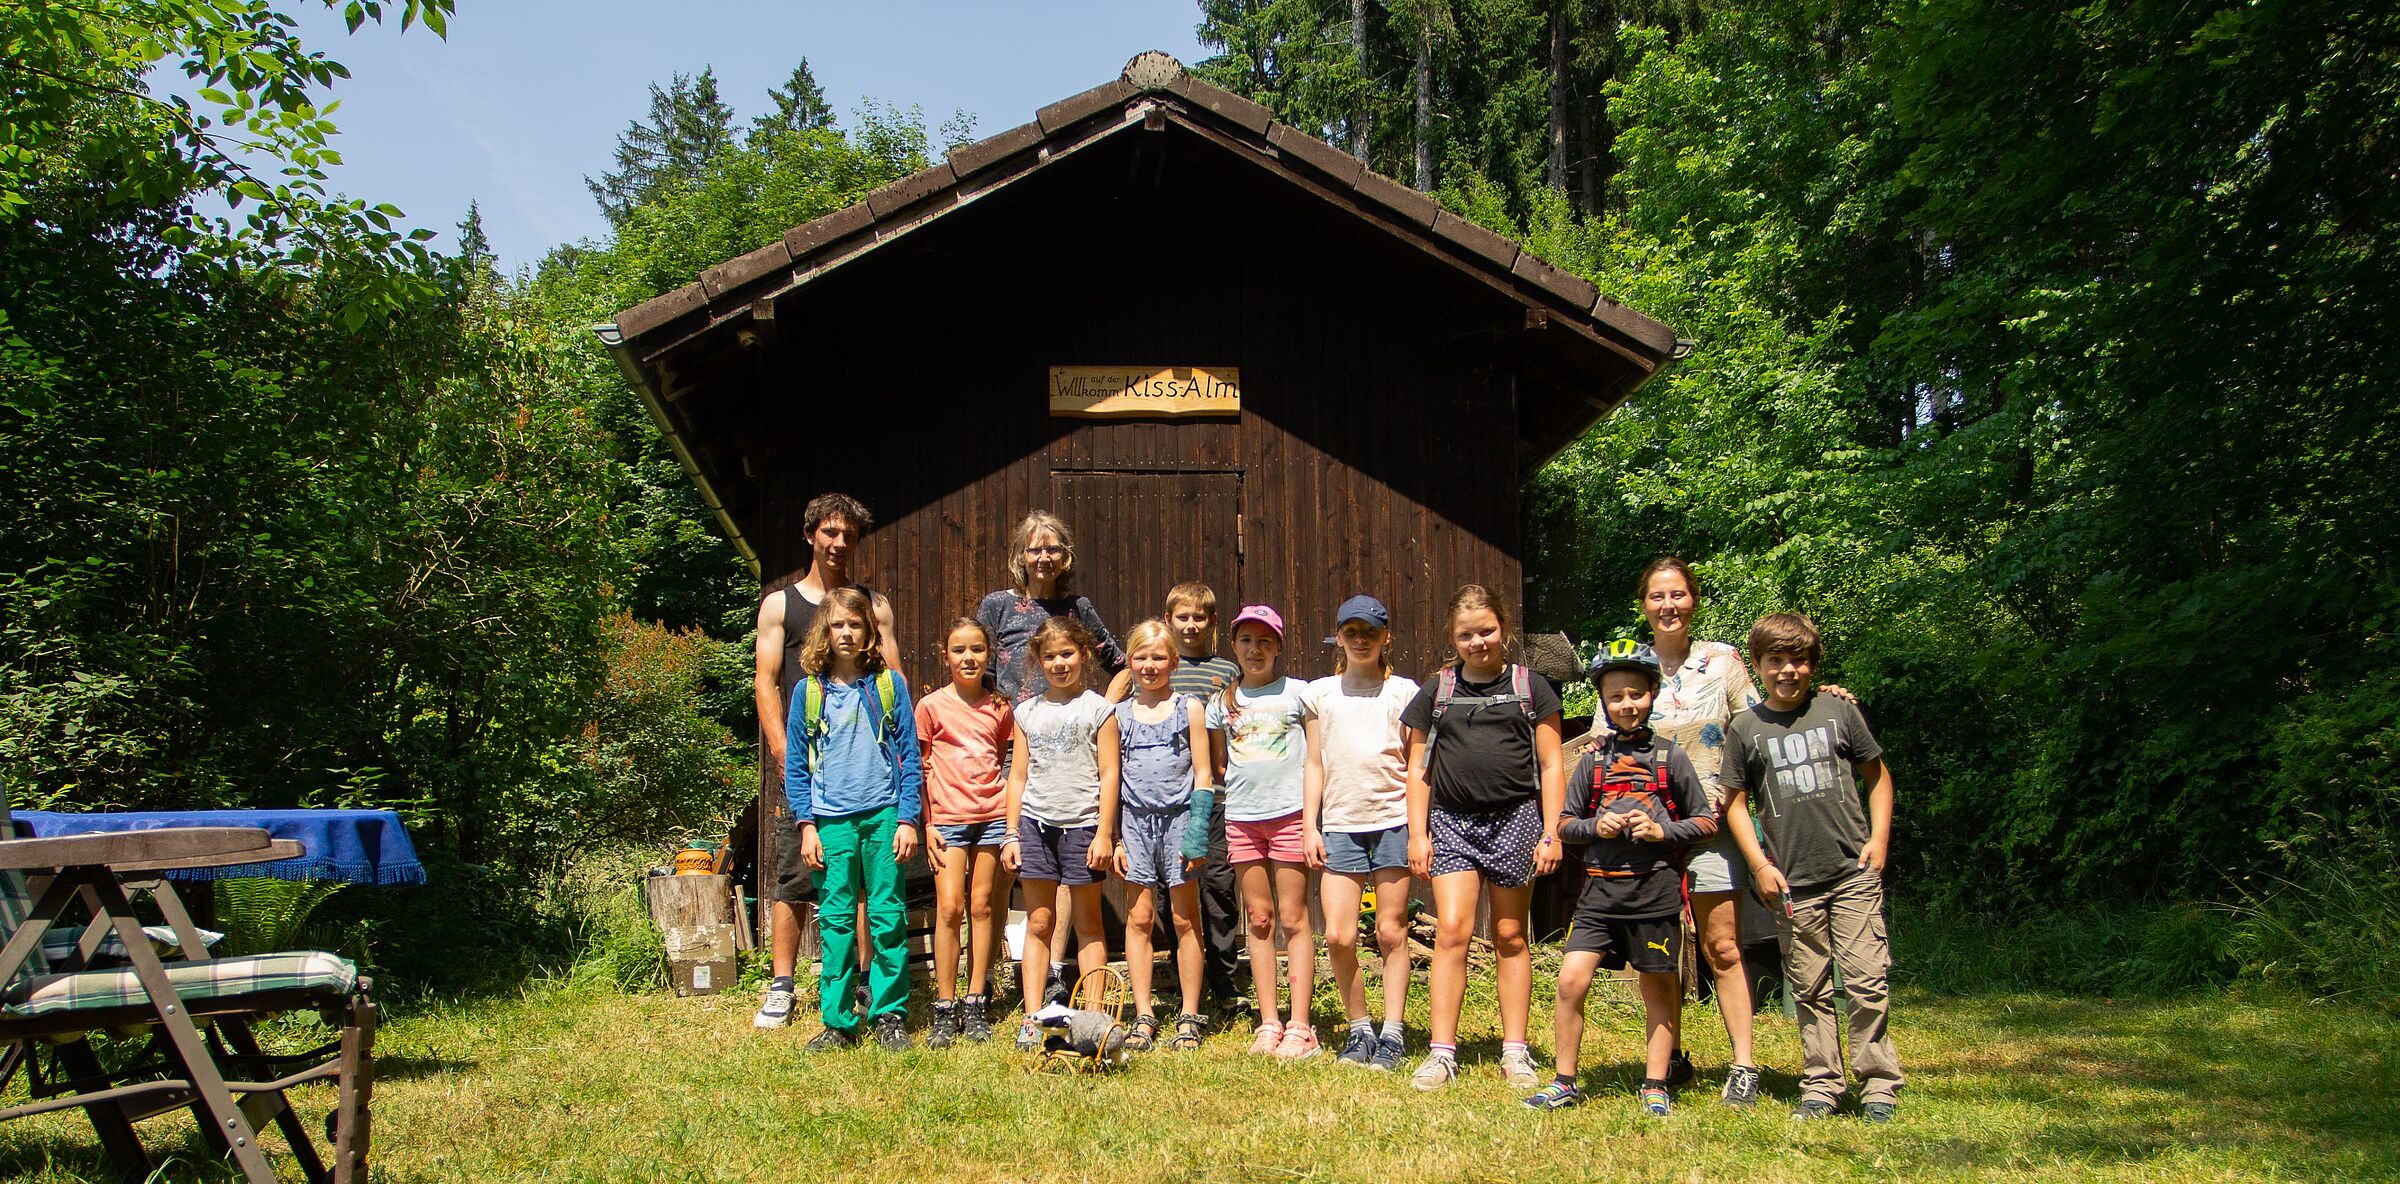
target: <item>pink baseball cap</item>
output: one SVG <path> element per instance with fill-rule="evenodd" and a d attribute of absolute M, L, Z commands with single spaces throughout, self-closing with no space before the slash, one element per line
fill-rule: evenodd
<path fill-rule="evenodd" d="M 1272 629 L 1280 642 L 1286 636 L 1284 623 L 1278 612 L 1270 606 L 1261 604 L 1245 605 L 1233 619 L 1232 626 L 1237 628 L 1244 621 L 1257 621 Z"/>

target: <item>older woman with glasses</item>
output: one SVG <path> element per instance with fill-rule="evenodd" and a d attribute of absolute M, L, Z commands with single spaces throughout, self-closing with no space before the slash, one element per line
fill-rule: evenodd
<path fill-rule="evenodd" d="M 1096 663 L 1113 677 L 1106 695 L 1112 701 L 1121 698 L 1127 683 L 1125 654 L 1088 598 L 1072 592 L 1070 584 L 1074 556 L 1072 535 L 1065 523 L 1046 510 L 1029 513 L 1015 530 L 1009 564 L 1012 587 L 992 592 L 982 599 L 974 615 L 990 632 L 998 649 L 995 671 L 1000 690 L 1012 703 L 1041 692 L 1045 683 L 1027 656 L 1028 642 L 1040 625 L 1053 616 L 1073 616 L 1093 637 Z"/>
<path fill-rule="evenodd" d="M 1042 624 L 1054 616 L 1072 616 L 1092 637 L 1091 659 L 1113 677 L 1105 695 L 1112 703 L 1122 698 L 1130 684 L 1128 664 L 1121 648 L 1088 598 L 1072 592 L 1069 583 L 1073 565 L 1073 537 L 1065 522 L 1044 509 L 1029 513 L 1015 529 L 1008 565 L 1013 586 L 991 592 L 981 600 L 974 616 L 990 633 L 997 648 L 994 670 L 998 691 L 1015 704 L 1042 693 L 1047 685 L 1030 651 L 1030 641 Z M 1053 962 L 1050 977 L 1050 1002 L 1064 1002 L 1067 982 L 1063 963 Z M 1055 915 L 1063 920 L 1073 916 L 1067 885 L 1056 887 Z M 1092 933 L 1079 935 L 1087 941 L 1078 951 L 1105 950 Z M 1063 923 L 1054 949 L 1069 949 Z M 1102 962 L 1078 967 L 1087 972 Z"/>

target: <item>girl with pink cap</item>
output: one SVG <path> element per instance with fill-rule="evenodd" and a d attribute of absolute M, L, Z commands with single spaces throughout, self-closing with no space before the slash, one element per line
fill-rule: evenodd
<path fill-rule="evenodd" d="M 1278 670 L 1285 625 L 1275 608 L 1249 604 L 1234 617 L 1232 634 L 1239 679 L 1209 700 L 1205 723 L 1222 738 L 1226 760 L 1223 798 L 1230 863 L 1234 864 L 1248 922 L 1248 944 L 1260 1018 L 1250 1052 L 1294 1060 L 1315 1055 L 1319 1045 L 1308 1014 L 1315 976 L 1314 939 L 1307 907 L 1310 875 L 1304 859 L 1302 812 L 1307 747 L 1301 687 Z M 1280 923 L 1289 971 L 1289 1022 L 1278 1005 L 1275 936 Z"/>

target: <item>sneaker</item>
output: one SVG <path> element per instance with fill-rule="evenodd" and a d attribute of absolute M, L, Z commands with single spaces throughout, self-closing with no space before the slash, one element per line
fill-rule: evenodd
<path fill-rule="evenodd" d="M 1503 1050 L 1500 1067 L 1501 1078 L 1512 1088 L 1523 1090 L 1533 1089 L 1540 1081 L 1541 1075 L 1535 1064 L 1529 1049 L 1513 1048 Z"/>
<path fill-rule="evenodd" d="M 753 1019 L 753 1027 L 759 1029 L 770 1029 L 781 1028 L 788 1024 L 796 1002 L 796 993 L 788 979 L 772 981 L 763 996 L 761 1005 Z"/>
<path fill-rule="evenodd" d="M 994 1036 L 988 1017 L 988 995 L 970 994 L 962 998 L 959 1018 L 962 1036 L 969 1042 L 978 1043 L 988 1042 Z"/>
<path fill-rule="evenodd" d="M 1638 1091 L 1640 1107 L 1648 1116 L 1663 1118 L 1671 1114 L 1672 1106 L 1667 1086 L 1663 1081 L 1644 1081 Z"/>
<path fill-rule="evenodd" d="M 1293 1024 L 1286 1027 L 1281 1040 L 1274 1050 L 1275 1057 L 1281 1060 L 1300 1060 L 1315 1056 L 1320 1050 L 1320 1044 L 1312 1026 L 1305 1024 Z"/>
<path fill-rule="evenodd" d="M 1678 1088 L 1688 1084 L 1697 1078 L 1695 1066 L 1683 1049 L 1679 1047 L 1673 1050 L 1664 1083 L 1669 1089 Z"/>
<path fill-rule="evenodd" d="M 947 1004 L 936 1002 L 931 1009 L 931 1017 L 926 1044 L 929 1049 L 945 1049 L 954 1044 L 958 1030 L 958 1005 L 954 1002 Z"/>
<path fill-rule="evenodd" d="M 1816 1099 L 1802 1101 L 1791 1113 L 1790 1118 L 1795 1121 L 1812 1121 L 1830 1118 L 1835 1110 L 1831 1103 Z"/>
<path fill-rule="evenodd" d="M 1372 1062 L 1377 1042 L 1374 1032 L 1370 1029 L 1351 1028 L 1336 1059 L 1338 1063 L 1364 1067 Z"/>
<path fill-rule="evenodd" d="M 1574 1086 L 1554 1080 L 1537 1092 L 1522 1099 L 1523 1104 L 1529 1108 L 1546 1111 L 1558 1110 L 1573 1106 L 1584 1100 L 1585 1095 Z"/>
<path fill-rule="evenodd" d="M 1031 1052 L 1040 1047 L 1041 1039 L 1038 1027 L 1030 1018 L 1021 1021 L 1015 1043 L 1016 1052 Z"/>
<path fill-rule="evenodd" d="M 1248 1051 L 1253 1055 L 1270 1055 L 1276 1052 L 1282 1041 L 1284 1033 L 1280 1024 L 1262 1024 L 1256 1028 L 1253 1043 Z"/>
<path fill-rule="evenodd" d="M 803 1046 L 803 1051 L 810 1053 L 824 1053 L 848 1048 L 859 1042 L 856 1032 L 833 1028 L 825 1028 Z"/>
<path fill-rule="evenodd" d="M 1072 987 L 1066 971 L 1060 968 L 1054 967 L 1045 990 L 1044 1001 L 1046 1005 L 1065 1006 L 1070 1002 Z"/>
<path fill-rule="evenodd" d="M 1862 1107 L 1862 1115 L 1865 1122 L 1883 1124 L 1891 1122 L 1895 1116 L 1896 1104 L 1892 1102 L 1877 1101 L 1864 1103 Z"/>
<path fill-rule="evenodd" d="M 906 1026 L 905 1017 L 902 1013 L 895 1012 L 885 1014 L 874 1021 L 876 1041 L 884 1050 L 895 1052 L 907 1051 L 914 1046 Z"/>
<path fill-rule="evenodd" d="M 1375 1043 L 1374 1054 L 1366 1067 L 1377 1071 L 1392 1072 L 1397 1070 L 1404 1058 L 1405 1052 L 1404 1042 L 1399 1037 L 1378 1036 Z"/>
<path fill-rule="evenodd" d="M 1757 1102 L 1762 1077 L 1757 1068 L 1747 1065 L 1735 1065 L 1729 1068 L 1721 1099 L 1726 1105 L 1739 1108 L 1746 1108 Z"/>
<path fill-rule="evenodd" d="M 1448 1085 L 1456 1078 L 1458 1071 L 1455 1060 L 1452 1056 L 1437 1054 L 1426 1057 L 1409 1079 L 1412 1087 L 1420 1091 L 1431 1091 L 1438 1090 Z"/>

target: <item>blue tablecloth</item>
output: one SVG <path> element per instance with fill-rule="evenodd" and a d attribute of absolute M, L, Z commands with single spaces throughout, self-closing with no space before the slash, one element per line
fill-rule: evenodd
<path fill-rule="evenodd" d="M 71 813 L 25 810 L 12 813 L 38 837 L 204 826 L 263 828 L 272 838 L 298 840 L 304 854 L 282 861 L 179 870 L 165 874 L 175 880 L 205 880 L 258 877 L 292 880 L 324 880 L 383 885 L 424 883 L 426 874 L 397 814 L 389 810 L 295 809 Z"/>

